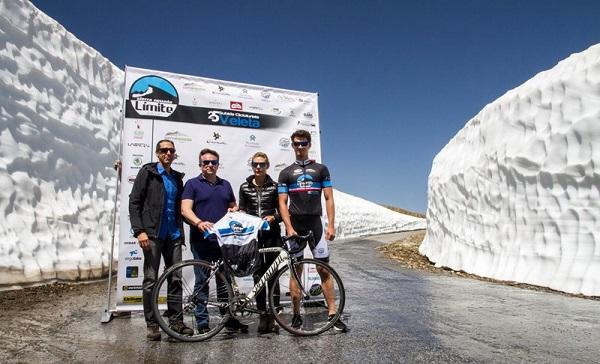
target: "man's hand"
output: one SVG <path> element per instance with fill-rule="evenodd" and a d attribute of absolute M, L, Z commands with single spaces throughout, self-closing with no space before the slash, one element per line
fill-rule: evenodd
<path fill-rule="evenodd" d="M 199 222 L 196 226 L 200 231 L 205 232 L 211 228 L 213 227 L 213 223 L 206 221 L 201 221 L 203 222 Z"/>
<path fill-rule="evenodd" d="M 333 241 L 335 238 L 335 229 L 334 227 L 330 225 L 326 230 L 325 235 L 325 239 L 329 241 Z"/>
<path fill-rule="evenodd" d="M 229 209 L 226 211 L 231 212 L 235 212 L 239 211 L 239 207 L 238 206 L 234 206 L 234 207 L 227 208 Z"/>
<path fill-rule="evenodd" d="M 149 250 L 150 248 L 149 238 L 145 232 L 141 232 L 137 237 L 140 247 L 144 250 Z"/>
<path fill-rule="evenodd" d="M 289 236 L 296 236 L 298 235 L 296 231 L 295 231 L 293 227 L 289 226 L 291 227 L 286 227 L 286 235 Z"/>

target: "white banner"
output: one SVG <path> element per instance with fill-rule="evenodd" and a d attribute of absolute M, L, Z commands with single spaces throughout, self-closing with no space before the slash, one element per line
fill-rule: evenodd
<path fill-rule="evenodd" d="M 252 155 L 258 151 L 266 152 L 272 164 L 269 173 L 276 181 L 281 170 L 295 160 L 289 137 L 296 128 L 310 131 L 312 135 L 311 159 L 321 161 L 321 150 L 319 133 L 318 94 L 281 89 L 129 67 L 125 68 L 125 108 L 123 124 L 121 194 L 119 256 L 117 288 L 117 310 L 133 311 L 142 309 L 143 253 L 132 233 L 128 213 L 128 200 L 136 175 L 142 165 L 157 160 L 154 151 L 155 144 L 162 139 L 174 140 L 178 156 L 172 165 L 174 169 L 185 173 L 184 182 L 200 174 L 198 159 L 200 149 L 207 148 L 215 150 L 220 154 L 219 176 L 230 182 L 237 196 L 239 186 L 252 171 L 249 163 Z M 189 247 L 189 232 L 186 225 L 186 246 L 183 250 L 184 259 L 192 259 Z M 250 276 L 237 281 L 247 287 L 253 284 Z"/>

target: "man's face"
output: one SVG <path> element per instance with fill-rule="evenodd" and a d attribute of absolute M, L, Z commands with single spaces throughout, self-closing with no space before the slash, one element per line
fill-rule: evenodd
<path fill-rule="evenodd" d="M 156 154 L 161 164 L 165 167 L 169 167 L 176 157 L 176 151 L 173 144 L 169 142 L 161 142 L 157 151 Z"/>
<path fill-rule="evenodd" d="M 218 157 L 210 153 L 205 153 L 207 154 L 202 155 L 200 159 L 200 165 L 201 173 L 205 176 L 212 176 L 216 175 L 218 169 L 219 163 Z"/>
<path fill-rule="evenodd" d="M 294 138 L 292 141 L 292 145 L 295 153 L 296 159 L 301 160 L 309 159 L 308 158 L 308 153 L 311 146 L 311 145 L 306 138 Z"/>

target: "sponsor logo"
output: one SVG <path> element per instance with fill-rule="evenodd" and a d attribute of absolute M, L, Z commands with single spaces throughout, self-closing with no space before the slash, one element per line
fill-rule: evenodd
<path fill-rule="evenodd" d="M 292 97 L 285 95 L 278 95 L 278 98 L 283 101 L 290 102 L 295 102 L 295 99 Z"/>
<path fill-rule="evenodd" d="M 256 136 L 252 134 L 252 135 L 249 136 L 248 141 L 247 140 L 245 144 L 247 147 L 251 147 L 255 148 L 260 147 L 260 143 L 256 142 Z"/>
<path fill-rule="evenodd" d="M 192 89 L 198 91 L 206 91 L 202 84 L 200 84 L 193 82 L 186 82 L 183 84 L 183 88 L 188 89 Z"/>
<path fill-rule="evenodd" d="M 293 174 L 302 174 L 303 172 L 303 170 L 299 168 L 297 170 L 296 168 L 293 172 Z"/>
<path fill-rule="evenodd" d="M 211 122 L 215 123 L 219 123 L 225 126 L 230 126 L 252 128 L 260 128 L 261 125 L 259 116 L 250 114 L 228 112 L 226 111 L 218 111 L 214 110 L 208 112 L 208 118 Z"/>
<path fill-rule="evenodd" d="M 136 176 L 132 175 L 127 177 L 127 181 L 131 184 L 133 184 L 135 182 Z"/>
<path fill-rule="evenodd" d="M 140 115 L 150 116 L 167 117 L 173 114 L 177 107 L 179 102 L 179 96 L 174 86 L 168 81 L 160 76 L 150 75 L 137 79 L 132 85 L 129 91 L 129 99 L 135 111 Z"/>
<path fill-rule="evenodd" d="M 123 291 L 134 291 L 141 290 L 143 289 L 142 285 L 123 285 L 122 288 Z"/>
<path fill-rule="evenodd" d="M 245 99 L 253 99 L 253 98 L 249 93 L 248 89 L 244 88 L 241 91 L 241 92 L 238 97 Z"/>
<path fill-rule="evenodd" d="M 227 144 L 226 142 L 219 140 L 222 138 L 221 134 L 217 132 L 213 132 L 212 139 L 208 139 L 206 142 L 210 144 L 218 144 L 223 145 Z M 220 165 L 219 167 L 221 167 Z"/>
<path fill-rule="evenodd" d="M 164 139 L 168 139 L 176 141 L 185 142 L 193 141 L 191 137 L 185 134 L 178 131 L 174 131 L 172 132 L 168 132 L 164 135 Z"/>
<path fill-rule="evenodd" d="M 285 163 L 278 163 L 280 164 L 276 164 L 274 168 L 275 171 L 278 172 L 284 169 L 285 169 L 286 165 Z"/>
<path fill-rule="evenodd" d="M 148 148 L 150 147 L 150 144 L 139 142 L 128 142 L 128 144 L 127 145 L 131 147 Z"/>
<path fill-rule="evenodd" d="M 273 107 L 275 108 L 272 108 L 273 113 L 277 115 L 281 114 L 281 110 L 279 108 Z"/>
<path fill-rule="evenodd" d="M 126 269 L 126 278 L 138 278 L 139 274 L 139 267 L 135 266 L 127 266 Z"/>
<path fill-rule="evenodd" d="M 221 85 L 217 85 L 217 91 L 212 91 L 212 94 L 221 95 L 230 96 L 230 94 L 226 92 L 225 93 L 226 89 L 225 87 Z"/>
<path fill-rule="evenodd" d="M 230 101 L 230 109 L 235 110 L 243 111 L 243 106 L 241 102 L 235 101 Z"/>
<path fill-rule="evenodd" d="M 310 121 L 302 120 L 298 120 L 297 125 L 299 126 L 312 127 L 312 128 L 316 127 L 316 123 Z"/>
<path fill-rule="evenodd" d="M 123 302 L 126 303 L 142 303 L 142 297 L 140 296 L 124 296 L 123 298 Z"/>
<path fill-rule="evenodd" d="M 293 117 L 297 116 L 295 114 L 295 111 L 292 109 L 290 109 L 289 116 Z"/>
<path fill-rule="evenodd" d="M 239 222 L 234 220 L 229 223 L 229 226 L 235 235 L 238 235 L 243 233 L 244 232 L 244 228 L 242 224 Z"/>
<path fill-rule="evenodd" d="M 138 251 L 136 250 L 130 250 L 128 254 L 130 255 L 126 257 L 123 259 L 126 261 L 135 261 L 142 260 L 142 257 L 140 257 Z"/>
<path fill-rule="evenodd" d="M 248 109 L 257 111 L 261 111 L 264 109 L 258 106 L 249 106 Z"/>
<path fill-rule="evenodd" d="M 136 245 L 139 243 L 136 241 L 123 241 L 123 244 L 126 245 Z"/>
<path fill-rule="evenodd" d="M 284 148 L 289 148 L 289 147 L 291 143 L 289 138 L 283 137 L 284 138 L 280 138 L 279 143 L 280 146 Z"/>
<path fill-rule="evenodd" d="M 311 119 L 313 118 L 313 114 L 310 112 L 306 112 L 302 115 L 305 117 Z"/>
<path fill-rule="evenodd" d="M 144 133 L 144 132 L 141 128 L 141 127 L 140 123 L 136 122 L 135 121 L 136 128 L 134 131 L 134 139 L 143 139 Z"/>
<path fill-rule="evenodd" d="M 209 105 L 213 106 L 217 106 L 222 107 L 223 105 L 224 104 L 220 101 L 214 100 L 209 100 Z"/>
<path fill-rule="evenodd" d="M 318 132 L 314 130 L 311 130 L 310 133 L 312 135 L 316 135 L 314 136 L 318 135 Z"/>
<path fill-rule="evenodd" d="M 143 160 L 142 156 L 134 156 L 133 161 L 132 161 L 134 165 L 135 166 L 139 167 L 140 166 L 143 164 Z"/>
<path fill-rule="evenodd" d="M 261 91 L 261 97 L 264 99 L 269 99 L 271 95 L 271 93 L 265 90 Z"/>
<path fill-rule="evenodd" d="M 313 173 L 317 171 L 311 168 L 309 168 L 305 170 L 308 172 L 313 172 Z"/>

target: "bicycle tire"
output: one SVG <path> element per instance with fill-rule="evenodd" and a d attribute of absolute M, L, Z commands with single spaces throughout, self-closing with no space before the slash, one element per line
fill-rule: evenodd
<path fill-rule="evenodd" d="M 200 260 L 186 260 L 173 265 L 160 276 L 153 290 L 152 297 L 152 306 L 155 318 L 162 330 L 170 336 L 181 341 L 194 342 L 209 339 L 221 331 L 230 316 L 229 306 L 233 296 L 233 291 L 223 272 L 214 269 L 213 265 L 208 262 Z M 176 285 L 178 280 L 182 283 L 182 295 L 164 294 L 168 291 L 169 279 Z M 170 323 L 179 321 L 193 330 L 193 334 L 186 335 L 173 329 Z M 169 299 L 175 308 L 172 313 L 164 309 Z M 198 320 L 207 321 L 207 326 L 198 324 Z M 217 291 L 217 280 L 221 280 L 219 289 L 220 295 Z M 202 275 L 196 276 L 195 272 L 203 274 L 207 278 L 202 279 Z M 208 295 L 202 292 L 208 286 Z"/>
<path fill-rule="evenodd" d="M 296 295 L 297 307 L 302 322 L 298 327 L 298 321 L 294 322 L 294 299 L 290 282 L 289 269 L 288 265 L 281 268 L 276 274 L 276 281 L 280 283 L 281 296 L 278 297 L 274 291 L 269 293 L 269 304 L 275 319 L 280 326 L 292 334 L 300 336 L 311 336 L 320 334 L 332 328 L 343 312 L 345 301 L 345 290 L 342 281 L 336 271 L 326 263 L 313 259 L 304 259 L 293 263 L 297 271 L 301 266 L 302 272 L 300 277 L 301 285 L 299 292 L 303 294 Z M 317 267 L 329 273 L 332 284 L 333 297 L 326 298 L 320 283 L 320 276 L 316 273 Z M 331 319 L 328 300 L 335 306 Z"/>

